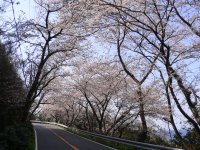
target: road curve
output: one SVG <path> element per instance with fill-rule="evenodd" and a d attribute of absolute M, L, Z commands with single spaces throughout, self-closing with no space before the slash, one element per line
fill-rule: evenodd
<path fill-rule="evenodd" d="M 34 128 L 36 132 L 37 138 L 36 136 L 37 142 L 37 150 L 113 150 L 113 149 L 102 145 L 91 141 L 80 137 L 64 130 L 60 127 L 55 126 L 53 125 L 41 124 L 37 123 L 33 123 Z"/>

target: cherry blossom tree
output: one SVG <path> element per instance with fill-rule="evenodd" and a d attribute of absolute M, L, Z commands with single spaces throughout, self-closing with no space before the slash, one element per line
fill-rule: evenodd
<path fill-rule="evenodd" d="M 21 61 L 21 65 L 22 71 L 26 85 L 27 89 L 27 94 L 25 106 L 24 110 L 23 121 L 30 117 L 27 116 L 30 109 L 36 98 L 40 99 L 44 94 L 45 89 L 49 83 L 59 76 L 63 76 L 62 66 L 66 66 L 69 59 L 74 57 L 80 53 L 84 48 L 84 40 L 85 32 L 80 30 L 81 31 L 77 31 L 76 26 L 80 23 L 76 21 L 81 17 L 75 19 L 72 17 L 67 18 L 63 24 L 57 19 L 56 21 L 54 17 L 59 14 L 60 11 L 65 8 L 62 4 L 54 4 L 54 5 L 44 1 L 36 1 L 36 2 L 40 8 L 39 13 L 38 19 L 33 21 L 29 22 L 28 27 L 29 31 L 25 34 L 29 35 L 28 38 L 23 38 L 21 39 L 24 43 L 26 49 L 24 58 Z M 72 16 L 76 14 L 70 6 L 68 14 Z M 42 101 L 39 99 L 38 104 Z M 36 105 L 37 108 L 40 105 Z M 74 34 L 76 30 L 76 34 Z M 68 24 L 68 26 L 65 25 Z"/>
<path fill-rule="evenodd" d="M 122 50 L 129 49 L 131 44 L 132 51 L 138 53 L 154 67 L 163 71 L 163 74 L 168 74 L 164 78 L 169 78 L 169 84 L 167 84 L 169 89 L 171 98 L 173 99 L 178 109 L 183 116 L 195 129 L 198 134 L 199 132 L 199 122 L 198 97 L 197 92 L 198 86 L 194 86 L 194 82 L 191 82 L 188 77 L 191 70 L 191 63 L 199 63 L 197 59 L 199 56 L 199 52 L 197 46 L 199 42 L 197 31 L 198 11 L 192 12 L 194 10 L 198 7 L 198 2 L 192 1 L 188 2 L 178 1 L 159 1 L 150 0 L 146 1 L 102 1 L 102 6 L 110 6 L 106 18 L 109 18 L 111 26 L 115 23 L 114 28 L 110 28 L 110 31 L 122 36 L 111 37 L 114 39 L 118 39 L 116 44 L 117 46 L 119 58 L 125 70 L 127 69 L 127 63 L 123 63 L 123 57 L 120 58 L 119 52 L 119 48 L 124 49 Z M 186 13 L 190 13 L 192 17 L 187 18 Z M 126 36 L 133 44 L 126 42 Z M 186 111 L 185 107 L 189 108 L 190 112 Z M 117 24 L 118 30 L 114 29 Z M 189 43 L 186 41 L 188 40 L 192 41 Z M 186 25 L 189 28 L 185 28 Z"/>

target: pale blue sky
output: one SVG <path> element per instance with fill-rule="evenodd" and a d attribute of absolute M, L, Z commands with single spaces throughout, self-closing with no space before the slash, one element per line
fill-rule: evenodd
<path fill-rule="evenodd" d="M 22 16 L 26 18 L 26 19 L 30 19 L 35 17 L 36 16 L 35 5 L 33 0 L 20 0 L 20 2 L 19 0 L 17 1 L 15 2 L 18 2 L 19 1 L 19 4 L 17 6 L 15 3 L 14 8 L 15 14 L 16 16 L 14 17 L 19 18 L 17 17 Z M 11 19 L 13 19 L 13 16 L 12 7 L 9 7 L 7 10 L 6 14 L 3 14 L 7 17 Z"/>

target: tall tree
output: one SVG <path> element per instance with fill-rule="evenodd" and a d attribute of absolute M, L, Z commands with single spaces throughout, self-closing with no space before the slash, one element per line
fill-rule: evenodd
<path fill-rule="evenodd" d="M 1 127 L 0 129 L 4 129 L 2 128 L 6 126 L 5 125 L 13 124 L 18 121 L 21 120 L 22 114 L 22 110 L 24 105 L 25 95 L 25 91 L 22 80 L 20 78 L 9 56 L 9 54 L 6 50 L 5 46 L 2 44 L 0 44 L 0 107 Z"/>
<path fill-rule="evenodd" d="M 40 21 L 35 21 L 29 22 L 28 27 L 29 29 L 28 34 L 31 35 L 26 38 L 22 37 L 22 41 L 29 45 L 29 49 L 25 49 L 26 53 L 24 60 L 21 61 L 22 72 L 24 76 L 25 84 L 26 82 L 27 91 L 26 102 L 24 110 L 23 120 L 26 120 L 30 118 L 29 111 L 36 98 L 43 97 L 44 91 L 48 84 L 56 78 L 65 72 L 61 70 L 65 70 L 63 66 L 66 66 L 69 59 L 72 58 L 80 53 L 80 51 L 84 49 L 83 42 L 84 44 L 84 33 L 86 33 L 81 30 L 85 27 L 81 28 L 79 33 L 76 28 L 79 24 L 78 20 L 82 16 L 77 16 L 78 18 L 74 19 L 73 16 L 77 14 L 73 7 L 62 2 L 60 3 L 52 3 L 44 1 L 36 1 L 36 2 L 40 8 L 40 13 L 39 15 Z M 66 15 L 70 15 L 64 21 L 60 18 L 56 19 L 54 17 L 58 15 L 60 12 L 65 11 L 65 5 L 67 9 Z M 35 106 L 38 107 L 41 101 Z"/>
<path fill-rule="evenodd" d="M 169 81 L 167 85 L 169 89 L 170 95 L 182 115 L 195 129 L 198 134 L 200 133 L 199 122 L 199 111 L 197 89 L 199 88 L 188 78 L 189 74 L 188 70 L 192 71 L 191 68 L 191 62 L 200 63 L 196 58 L 199 58 L 199 51 L 198 22 L 199 13 L 197 10 L 199 2 L 193 1 L 161 1 L 151 0 L 143 1 L 137 0 L 139 1 L 101 1 L 106 5 L 111 7 L 109 14 L 114 15 L 113 20 L 119 22 L 119 26 L 124 28 L 122 35 L 127 35 L 131 32 L 130 38 L 134 43 L 135 48 L 134 51 L 140 54 L 147 60 L 163 71 L 163 74 L 168 74 L 164 78 Z M 123 42 L 123 36 L 119 40 L 119 46 Z M 152 57 L 157 58 L 157 62 L 152 61 Z M 127 43 L 124 47 L 125 48 L 131 44 Z M 185 41 L 192 41 L 189 43 Z M 190 28 L 185 28 L 186 26 Z"/>

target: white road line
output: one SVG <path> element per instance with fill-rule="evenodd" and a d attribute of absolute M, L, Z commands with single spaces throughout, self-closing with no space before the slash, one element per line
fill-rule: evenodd
<path fill-rule="evenodd" d="M 37 136 L 37 133 L 35 129 L 34 128 L 35 138 L 35 150 L 39 150 L 38 149 Z"/>

